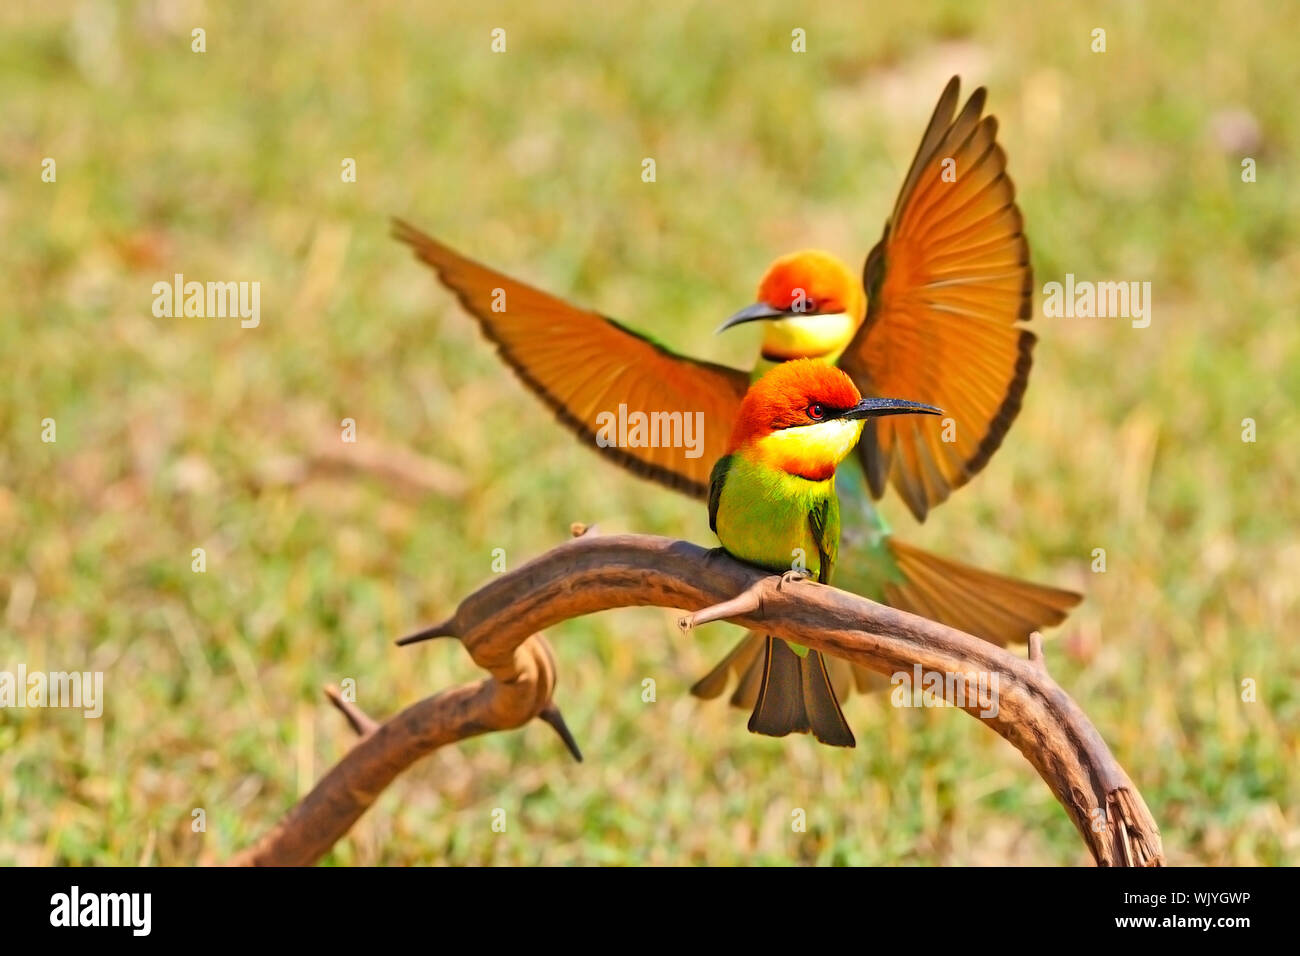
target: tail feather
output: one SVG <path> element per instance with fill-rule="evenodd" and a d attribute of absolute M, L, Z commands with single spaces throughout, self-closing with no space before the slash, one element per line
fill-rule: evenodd
<path fill-rule="evenodd" d="M 752 660 L 743 672 L 730 701 L 731 706 L 744 710 L 752 711 L 758 700 L 764 668 L 763 664 L 765 641 L 762 635 L 752 633 L 748 639 L 752 648 Z"/>
<path fill-rule="evenodd" d="M 761 636 L 749 630 L 745 636 L 711 671 L 693 685 L 690 690 L 691 694 L 702 699 L 714 699 L 725 691 L 732 669 L 740 678 L 743 686 L 745 676 L 759 659 L 758 654 L 763 647 Z"/>
<path fill-rule="evenodd" d="M 890 537 L 888 547 L 904 580 L 884 584 L 886 603 L 899 609 L 919 614 L 1001 646 L 1011 643 L 1025 643 L 1032 632 L 1060 624 L 1083 597 L 1076 592 L 1040 585 L 985 571 L 926 552 Z"/>
<path fill-rule="evenodd" d="M 844 716 L 827 669 L 825 657 L 819 652 L 810 650 L 801 662 L 804 706 L 813 735 L 819 742 L 832 746 L 855 747 L 855 738 Z"/>
<path fill-rule="evenodd" d="M 820 742 L 834 746 L 854 747 L 855 740 L 836 699 L 822 654 L 810 650 L 802 659 L 782 640 L 767 636 L 761 688 L 747 728 L 753 732 L 771 736 L 811 732 Z"/>
<path fill-rule="evenodd" d="M 766 637 L 761 686 L 757 702 L 748 723 L 748 729 L 752 732 L 775 736 L 810 732 L 811 726 L 804 705 L 802 661 L 785 642 Z"/>
<path fill-rule="evenodd" d="M 889 537 L 886 543 L 903 580 L 884 584 L 885 603 L 969 633 L 1000 646 L 1027 642 L 1030 633 L 1060 624 L 1082 598 L 1078 593 L 991 573 L 929 553 Z M 756 709 L 768 654 L 760 654 L 768 638 L 750 630 L 728 656 L 690 690 L 695 696 L 711 699 L 725 691 L 732 670 L 740 678 L 730 704 L 742 709 Z M 845 700 L 851 687 L 861 694 L 887 686 L 881 675 L 835 658 L 819 665 L 828 675 L 832 699 Z M 789 650 L 790 657 L 801 660 Z"/>

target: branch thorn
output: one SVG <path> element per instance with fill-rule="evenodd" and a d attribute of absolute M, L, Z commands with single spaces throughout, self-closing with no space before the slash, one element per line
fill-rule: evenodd
<path fill-rule="evenodd" d="M 372 719 L 353 703 L 345 699 L 337 686 L 331 684 L 325 686 L 324 693 L 334 707 L 341 712 L 352 728 L 358 735 L 364 737 L 371 733 L 381 725 Z"/>
<path fill-rule="evenodd" d="M 552 702 L 547 704 L 537 716 L 551 726 L 560 737 L 568 750 L 578 763 L 583 762 L 583 756 L 577 743 L 566 723 L 557 705 Z"/>
<path fill-rule="evenodd" d="M 444 637 L 454 637 L 458 636 L 454 628 L 454 619 L 449 618 L 443 622 L 421 631 L 397 639 L 395 643 L 399 646 L 403 646 L 430 639 Z"/>

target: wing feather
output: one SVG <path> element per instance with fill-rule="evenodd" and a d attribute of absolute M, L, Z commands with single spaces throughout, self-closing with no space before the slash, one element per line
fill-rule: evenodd
<path fill-rule="evenodd" d="M 945 409 L 945 417 L 921 420 L 902 416 L 868 422 L 858 449 L 870 489 L 876 498 L 891 484 L 919 520 L 982 469 L 1001 442 L 1020 408 L 1030 369 L 1035 336 L 1018 323 L 1030 317 L 1032 277 L 1027 243 L 994 116 L 982 117 L 986 92 L 979 88 L 957 114 L 959 83 L 955 76 L 944 90 L 904 182 L 883 237 L 868 256 L 863 278 L 869 301 L 867 317 L 839 361 L 865 394 L 925 401 Z M 953 419 L 955 435 L 944 441 L 945 418 Z"/>
<path fill-rule="evenodd" d="M 745 372 L 681 356 L 607 317 L 575 306 L 464 257 L 404 222 L 394 221 L 394 236 L 409 245 L 475 318 L 513 372 L 586 444 L 634 473 L 699 498 L 707 498 L 710 468 L 722 456 L 750 378 Z M 620 403 L 627 406 L 627 414 L 665 412 L 684 416 L 703 413 L 703 430 L 698 456 L 689 458 L 691 450 L 661 440 L 656 447 L 601 446 L 597 441 L 603 412 L 618 416 Z"/>

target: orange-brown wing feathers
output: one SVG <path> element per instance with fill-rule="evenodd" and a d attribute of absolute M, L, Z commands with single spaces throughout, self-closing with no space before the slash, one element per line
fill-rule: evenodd
<path fill-rule="evenodd" d="M 1027 642 L 1030 633 L 1060 624 L 1081 599 L 1079 593 L 991 573 L 923 551 L 890 537 L 888 545 L 901 577 L 884 585 L 888 605 L 927 617 L 999 645 Z"/>
<path fill-rule="evenodd" d="M 637 474 L 699 498 L 707 497 L 709 474 L 714 462 L 725 454 L 727 440 L 749 382 L 749 375 L 737 370 L 680 356 L 603 316 L 572 305 L 464 257 L 406 223 L 394 221 L 394 236 L 410 246 L 473 316 L 519 378 L 553 410 L 559 420 L 593 448 Z M 618 416 L 620 403 L 631 413 L 681 413 L 683 432 L 668 440 L 658 440 L 658 447 L 634 447 L 629 444 L 600 446 L 595 438 L 608 419 L 598 420 L 603 412 Z M 685 447 L 685 416 L 703 412 L 703 428 L 697 448 Z"/>
<path fill-rule="evenodd" d="M 985 93 L 977 89 L 954 120 L 958 85 L 955 77 L 942 94 L 880 242 L 869 255 L 863 275 L 869 300 L 866 318 L 839 362 L 867 394 L 908 398 L 938 405 L 955 424 L 944 442 L 945 420 L 903 416 L 869 422 L 858 450 L 873 494 L 878 498 L 891 483 L 919 520 L 985 466 L 1019 411 L 1029 372 L 1034 336 L 1018 324 L 1031 315 L 1032 273 L 1021 220 L 993 116 L 981 118 Z"/>

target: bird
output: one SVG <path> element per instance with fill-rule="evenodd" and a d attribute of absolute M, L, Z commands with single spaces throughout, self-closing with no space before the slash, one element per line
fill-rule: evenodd
<path fill-rule="evenodd" d="M 478 322 L 506 364 L 583 444 L 640 477 L 702 500 L 708 497 L 712 463 L 722 457 L 750 384 L 779 363 L 805 358 L 841 368 L 864 396 L 906 395 L 944 409 L 946 415 L 870 418 L 840 488 L 846 511 L 844 546 L 856 555 L 841 581 L 850 590 L 1002 645 L 1027 642 L 1030 633 L 1060 624 L 1082 597 L 1074 591 L 1017 580 L 922 550 L 899 539 L 872 502 L 892 488 L 919 522 L 985 467 L 1021 408 L 1036 338 L 1022 323 L 1030 317 L 1032 273 L 1022 219 L 993 116 L 983 116 L 987 92 L 978 88 L 958 112 L 960 79 L 953 76 L 942 92 L 888 219 L 859 275 L 828 251 L 803 250 L 777 258 L 761 276 L 755 302 L 726 319 L 719 331 L 761 320 L 764 332 L 755 365 L 747 371 L 680 354 L 645 333 L 477 263 L 404 221 L 394 220 L 393 235 L 408 245 Z M 611 443 L 598 440 L 601 418 L 622 405 L 633 410 L 701 413 L 705 424 L 699 450 L 666 443 Z M 762 642 L 752 634 L 691 690 L 703 699 L 721 695 L 733 670 L 740 677 L 731 703 L 751 707 L 757 690 Z M 852 685 L 863 691 L 876 681 L 869 671 L 854 669 Z"/>
<path fill-rule="evenodd" d="M 725 550 L 737 559 L 778 573 L 791 570 L 793 561 L 821 584 L 829 583 L 839 550 L 840 512 L 835 487 L 835 470 L 857 443 L 867 422 L 899 415 L 942 414 L 936 407 L 903 399 L 863 397 L 848 375 L 832 366 L 805 358 L 776 365 L 746 391 L 726 451 L 712 468 L 708 499 L 709 523 Z M 761 674 L 748 730 L 777 738 L 792 733 L 812 733 L 821 743 L 851 748 L 856 743 L 839 703 L 823 654 L 764 634 Z"/>

